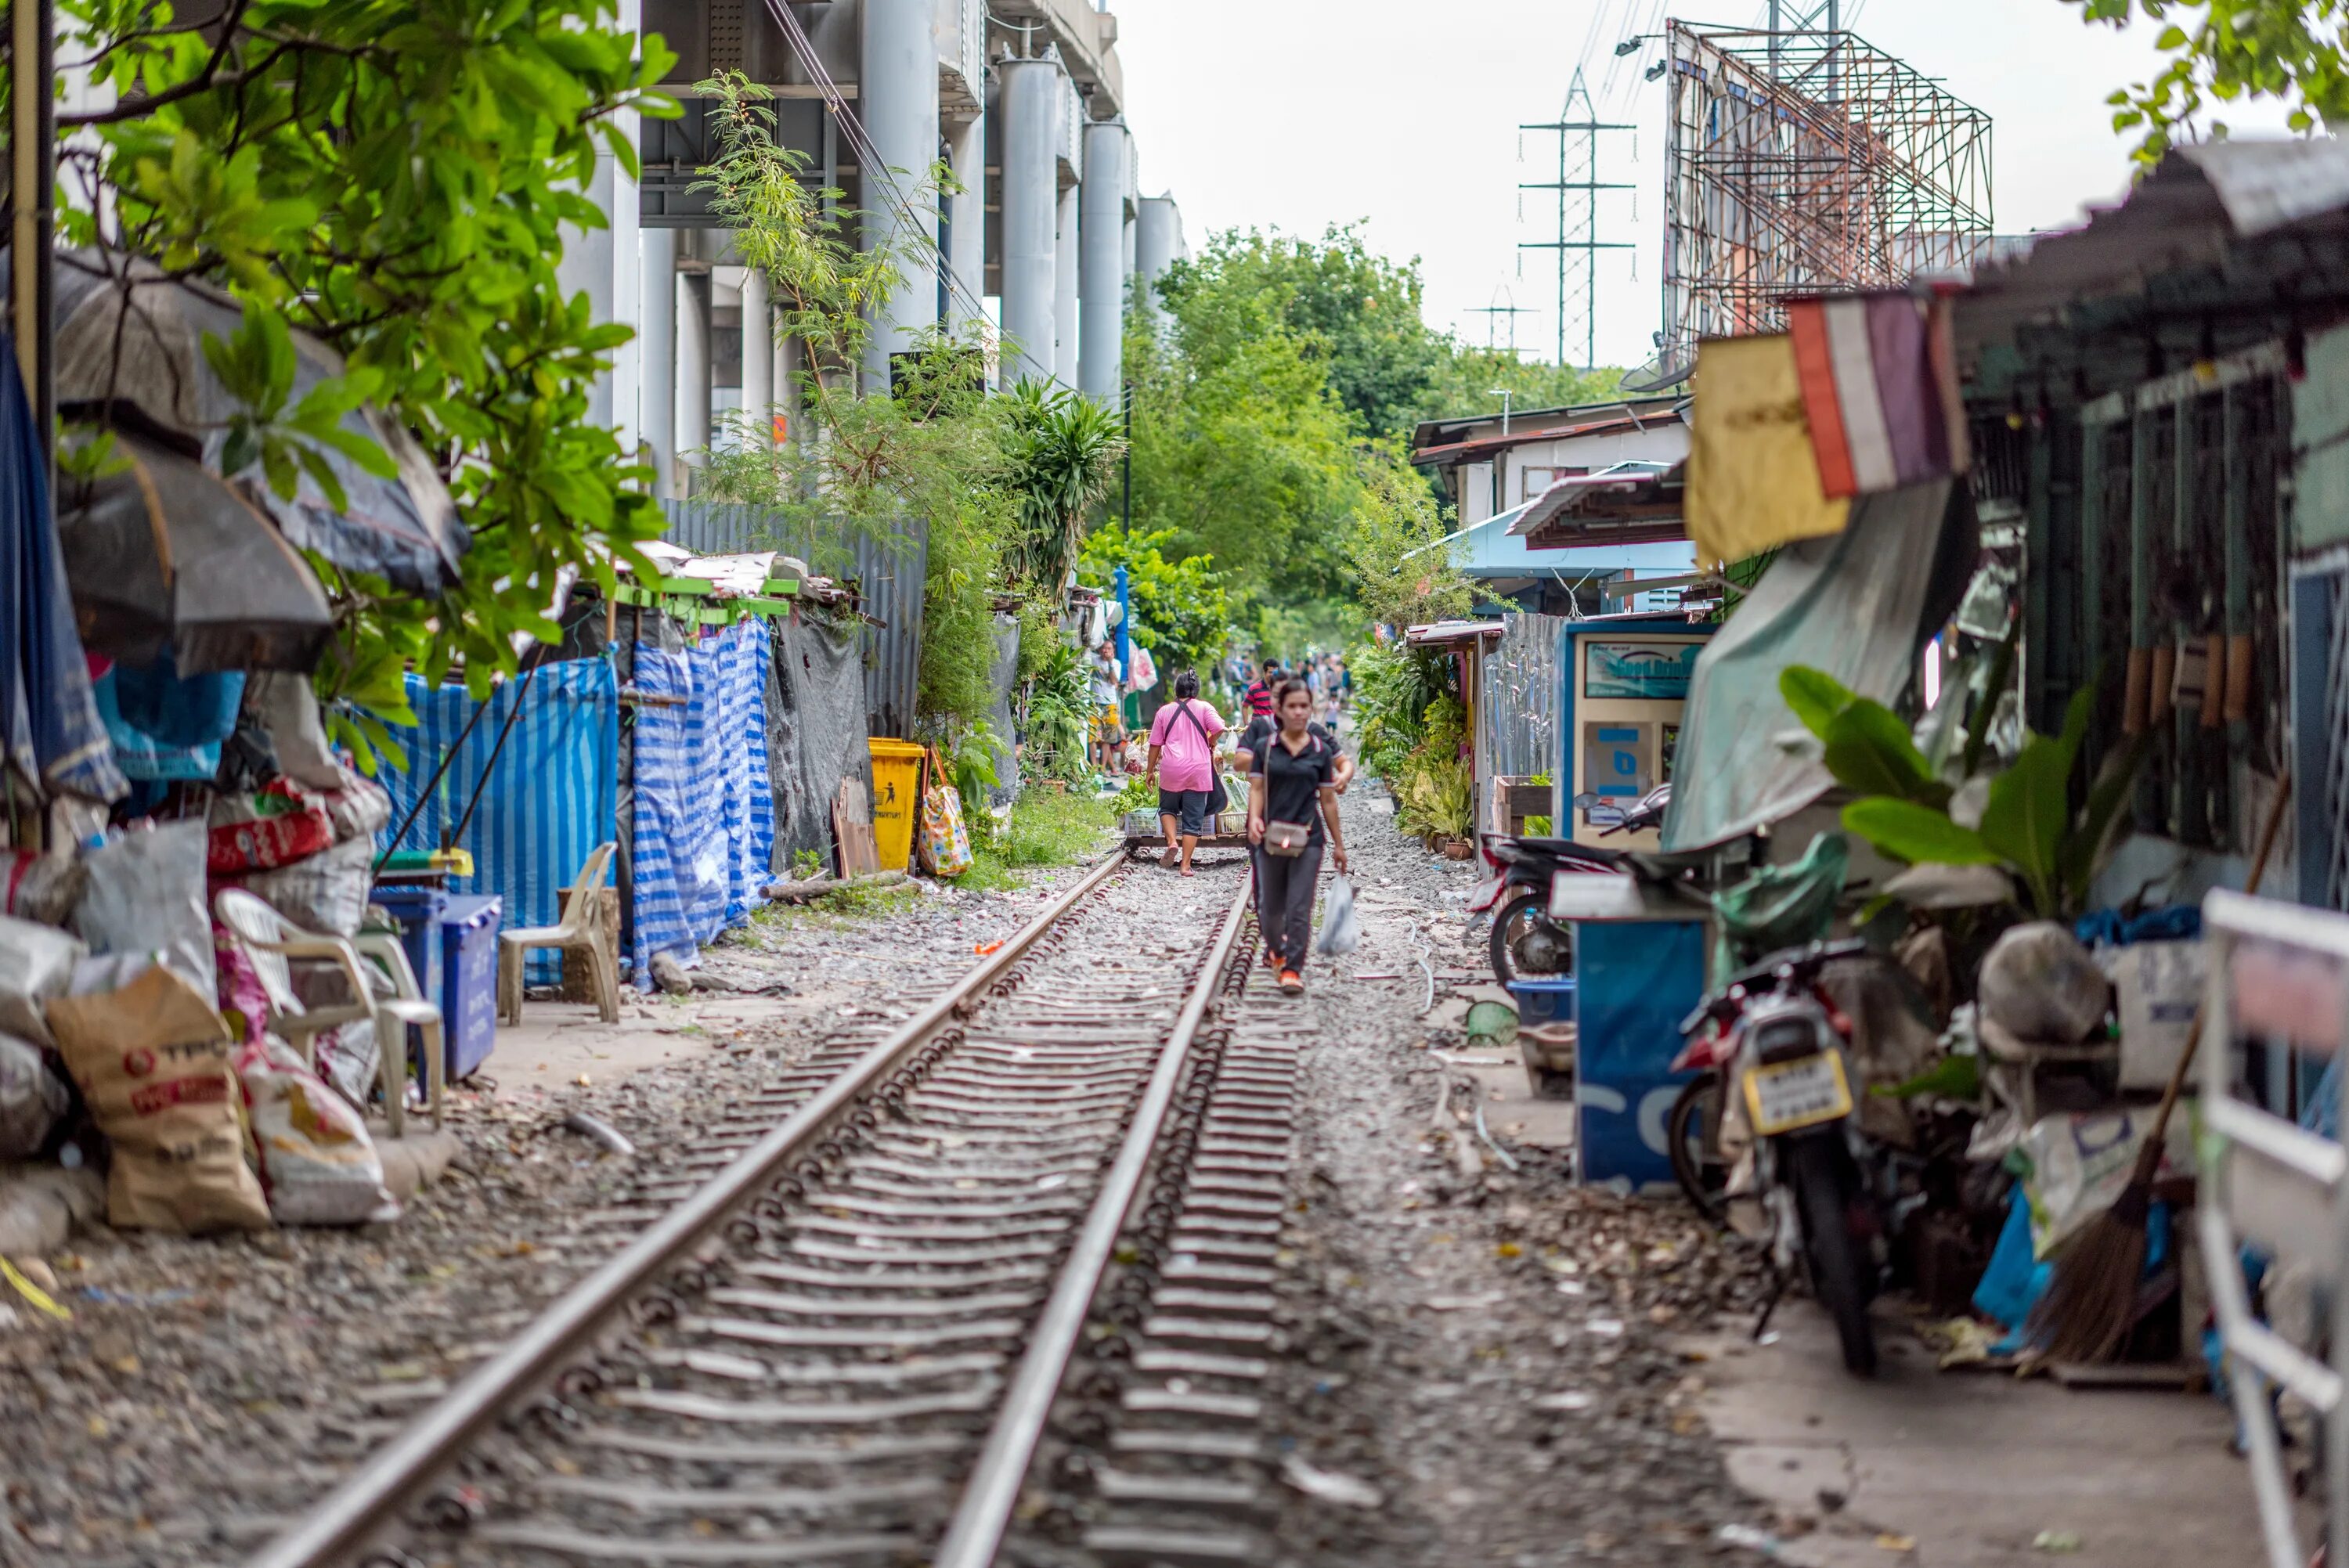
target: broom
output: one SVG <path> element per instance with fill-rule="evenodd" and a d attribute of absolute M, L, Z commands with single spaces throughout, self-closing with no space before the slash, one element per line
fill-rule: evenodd
<path fill-rule="evenodd" d="M 2056 1260 L 2049 1286 L 2028 1315 L 2027 1336 L 2045 1360 L 2078 1364 L 2104 1363 L 2114 1358 L 2134 1324 L 2147 1246 L 2147 1228 L 2153 1180 L 2165 1147 L 2166 1131 L 2199 1045 L 2206 1016 L 2199 1005 L 2184 1047 L 2168 1082 L 2151 1130 L 2139 1149 L 2127 1184 L 2107 1211 L 2090 1221 Z M 2256 894 L 2292 789 L 2288 774 L 2280 782 L 2261 827 L 2245 892 Z"/>

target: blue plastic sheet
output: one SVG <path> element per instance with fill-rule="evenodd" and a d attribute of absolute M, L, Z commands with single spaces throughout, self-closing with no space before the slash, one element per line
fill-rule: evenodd
<path fill-rule="evenodd" d="M 633 727 L 632 975 L 640 990 L 651 987 L 650 959 L 659 953 L 690 965 L 698 950 L 762 903 L 774 831 L 764 705 L 771 652 L 769 626 L 759 617 L 746 618 L 676 653 L 645 640 L 636 644 L 635 685 L 645 699 Z"/>
<path fill-rule="evenodd" d="M 616 680 L 608 661 L 595 659 L 545 665 L 499 686 L 468 735 L 465 727 L 479 707 L 460 686 L 429 687 L 409 676 L 407 694 L 420 725 L 392 732 L 409 753 L 406 771 L 385 767 L 378 777 L 392 796 L 394 810 L 378 847 L 425 850 L 440 848 L 444 828 L 460 819 L 488 769 L 490 777 L 459 845 L 472 853 L 476 874 L 469 880 L 452 879 L 450 892 L 501 896 L 505 926 L 548 925 L 560 919 L 560 890 L 569 884 L 595 847 L 616 837 L 618 703 Z M 440 761 L 453 748 L 455 756 L 402 842 L 390 841 Z M 524 975 L 533 985 L 559 981 L 561 954 L 551 950 L 533 954 Z M 498 736 L 519 702 L 521 709 L 500 750 Z"/>

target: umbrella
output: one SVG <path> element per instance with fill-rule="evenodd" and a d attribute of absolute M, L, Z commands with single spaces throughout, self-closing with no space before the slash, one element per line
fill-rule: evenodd
<path fill-rule="evenodd" d="M 311 568 L 255 506 L 242 483 L 223 480 L 171 442 L 137 429 L 117 429 L 112 470 L 92 482 L 61 479 L 57 532 L 83 645 L 136 667 L 151 665 L 167 650 L 181 676 L 242 669 L 312 670 L 333 624 L 329 605 Z"/>
<path fill-rule="evenodd" d="M 5 758 L 45 788 L 110 801 L 127 793 L 128 784 L 117 765 L 93 694 L 82 649 L 62 612 L 67 602 L 66 577 L 52 524 L 42 448 L 16 366 L 13 342 L 0 334 L 0 739 Z"/>
<path fill-rule="evenodd" d="M 243 306 L 227 293 L 196 281 L 169 279 L 142 260 L 78 250 L 57 254 L 54 348 L 58 404 L 69 418 L 89 419 L 129 404 L 158 429 L 198 444 L 203 463 L 217 473 L 231 419 L 242 408 L 211 367 L 201 348 L 206 332 L 226 340 L 241 327 Z M 447 490 L 412 436 L 380 411 L 362 405 L 344 417 L 342 428 L 376 442 L 395 460 L 397 476 L 378 479 L 336 450 L 321 451 L 347 493 L 347 504 L 337 511 L 305 471 L 291 501 L 258 485 L 247 493 L 290 542 L 346 570 L 374 574 L 409 593 L 435 593 L 458 580 L 458 561 L 470 542 Z M 343 372 L 341 357 L 317 340 L 298 331 L 291 335 L 297 360 L 289 401 L 296 404 L 315 384 Z M 132 280 L 128 287 L 109 268 Z"/>

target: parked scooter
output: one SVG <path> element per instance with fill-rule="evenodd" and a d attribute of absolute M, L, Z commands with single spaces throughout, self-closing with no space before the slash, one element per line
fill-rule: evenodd
<path fill-rule="evenodd" d="M 1549 913 L 1554 878 L 1561 873 L 1607 873 L 1619 869 L 1619 857 L 1609 851 L 1557 837 L 1516 837 L 1489 833 L 1481 836 L 1481 854 L 1491 874 L 1469 899 L 1472 914 L 1497 909 L 1490 933 L 1489 956 L 1496 981 L 1504 985 L 1521 976 L 1568 974 L 1572 967 L 1572 938 L 1568 929 Z M 1590 793 L 1577 797 L 1573 803 L 1591 822 L 1603 824 L 1602 837 L 1659 826 L 1669 802 L 1671 786 L 1666 782 L 1627 807 L 1617 807 Z"/>
<path fill-rule="evenodd" d="M 1846 941 L 1783 951 L 1730 979 L 1682 1024 L 1686 1045 L 1673 1069 L 1708 1072 L 1684 1090 L 1667 1124 L 1667 1145 L 1682 1184 L 1701 1203 L 1718 1201 L 1714 1177 L 1702 1168 L 1698 1134 L 1718 1140 L 1720 1097 L 1734 1093 L 1753 1134 L 1754 1194 L 1761 1203 L 1779 1284 L 1799 1265 L 1837 1326 L 1846 1367 L 1857 1376 L 1872 1376 L 1878 1360 L 1868 1308 L 1882 1275 L 1888 1228 L 1875 1175 L 1881 1162 L 1857 1123 L 1850 1057 L 1852 1026 L 1819 984 L 1827 964 L 1868 952 L 1864 943 Z M 1714 1115 L 1701 1110 L 1710 1094 Z"/>

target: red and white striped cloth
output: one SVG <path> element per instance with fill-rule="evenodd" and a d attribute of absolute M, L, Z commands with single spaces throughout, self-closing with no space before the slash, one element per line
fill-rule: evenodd
<path fill-rule="evenodd" d="M 1855 498 L 1962 471 L 1971 464 L 1967 426 L 1955 368 L 1948 299 L 1929 299 L 1903 291 L 1798 299 L 1786 305 L 1798 378 L 1824 492 L 1829 498 Z"/>

